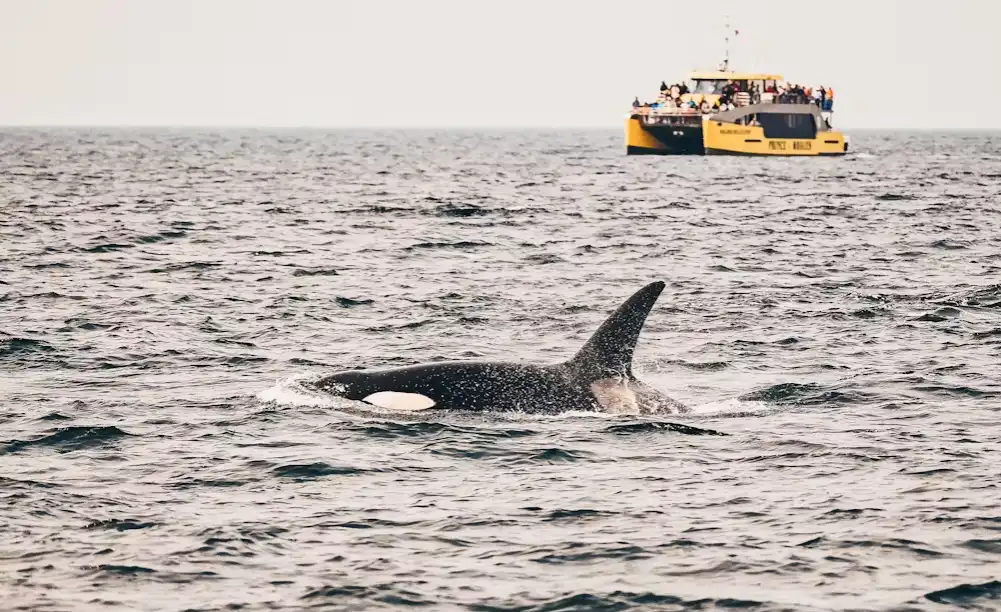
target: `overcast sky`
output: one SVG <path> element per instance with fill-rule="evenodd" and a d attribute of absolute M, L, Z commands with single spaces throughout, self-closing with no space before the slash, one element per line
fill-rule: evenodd
<path fill-rule="evenodd" d="M 1001 128 L 1001 114 L 991 110 L 1001 103 L 1001 2 L 996 0 L 902 1 L 876 0 L 809 1 L 805 0 L 645 0 L 633 2 L 594 0 L 363 0 L 0 0 L 0 124 L 352 126 L 619 126 L 634 95 L 652 99 L 661 80 L 675 81 L 694 69 L 712 69 L 722 58 L 725 15 L 740 32 L 731 45 L 731 68 L 777 72 L 791 81 L 836 88 L 835 123 L 844 127 Z"/>

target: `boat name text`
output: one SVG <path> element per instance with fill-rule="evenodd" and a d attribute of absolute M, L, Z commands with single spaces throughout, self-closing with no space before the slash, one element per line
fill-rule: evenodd
<path fill-rule="evenodd" d="M 812 141 L 792 141 L 792 149 L 797 150 L 803 150 L 805 151 L 812 150 Z M 778 150 L 783 151 L 787 150 L 788 141 L 769 141 L 769 150 Z"/>

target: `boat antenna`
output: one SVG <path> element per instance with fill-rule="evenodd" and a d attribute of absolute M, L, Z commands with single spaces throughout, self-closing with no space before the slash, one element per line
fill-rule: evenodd
<path fill-rule="evenodd" d="M 725 18 L 725 55 L 723 63 L 723 72 L 729 71 L 729 52 L 730 20 L 728 14 Z"/>

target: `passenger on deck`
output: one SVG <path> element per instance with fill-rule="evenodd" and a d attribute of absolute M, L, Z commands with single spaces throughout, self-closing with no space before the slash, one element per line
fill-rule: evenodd
<path fill-rule="evenodd" d="M 633 108 L 637 108 L 641 106 L 641 104 L 639 100 L 638 101 L 638 96 L 635 96 L 632 105 Z"/>
<path fill-rule="evenodd" d="M 666 84 L 666 82 L 662 81 L 660 85 L 660 91 L 663 92 L 669 89 L 669 88 Z"/>

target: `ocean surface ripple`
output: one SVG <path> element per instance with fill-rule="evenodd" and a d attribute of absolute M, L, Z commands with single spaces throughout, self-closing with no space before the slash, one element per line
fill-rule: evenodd
<path fill-rule="evenodd" d="M 356 131 L 7 128 L 0 136 L 0 345 L 0 598 L 3 610 L 367 610 L 418 607 L 475 611 L 674 610 L 987 610 L 1001 608 L 1001 134 L 860 133 L 843 159 L 626 158 L 618 131 Z M 334 370 L 461 358 L 554 362 L 571 356 L 610 311 L 642 285 L 660 278 L 668 284 L 640 339 L 634 370 L 649 384 L 695 409 L 692 414 L 645 418 L 591 414 L 392 414 L 313 393 L 306 383 Z"/>

